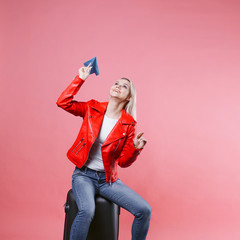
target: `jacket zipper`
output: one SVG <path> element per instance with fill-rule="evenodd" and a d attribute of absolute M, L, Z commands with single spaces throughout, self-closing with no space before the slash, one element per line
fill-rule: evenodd
<path fill-rule="evenodd" d="M 119 139 L 118 143 L 115 149 L 114 150 L 113 154 L 112 152 L 111 164 L 111 168 L 110 177 L 110 181 L 109 182 L 111 187 L 112 182 L 111 181 L 112 172 L 113 164 L 113 158 L 114 154 L 120 143 L 121 139 Z"/>
<path fill-rule="evenodd" d="M 90 121 L 90 118 L 89 120 L 89 124 L 94 138 L 95 140 L 95 138 L 92 128 Z"/>
<path fill-rule="evenodd" d="M 86 144 L 86 141 L 78 150 L 75 154 L 76 156 L 77 154 Z"/>
<path fill-rule="evenodd" d="M 75 147 L 72 151 L 73 152 L 79 145 L 84 139 L 84 136 L 80 141 Z M 86 144 L 86 141 L 75 154 L 76 156 L 77 154 Z M 95 138 L 92 128 L 90 121 L 90 118 L 89 120 L 89 124 L 94 138 Z M 94 145 L 92 144 L 90 148 L 91 150 L 92 145 Z M 90 149 L 88 153 L 89 156 Z M 94 143 L 96 141 L 92 142 Z M 87 155 L 87 159 L 88 157 Z"/>
<path fill-rule="evenodd" d="M 73 152 L 84 139 L 84 136 L 80 141 L 75 147 L 72 151 Z"/>
<path fill-rule="evenodd" d="M 94 143 L 96 139 L 95 139 L 93 143 L 92 143 L 88 152 L 88 154 L 85 162 L 87 161 L 89 154 Z M 90 118 L 89 120 L 89 124 L 94 138 L 95 138 L 92 128 L 90 121 Z M 84 163 L 84 164 L 85 164 L 86 163 Z"/>

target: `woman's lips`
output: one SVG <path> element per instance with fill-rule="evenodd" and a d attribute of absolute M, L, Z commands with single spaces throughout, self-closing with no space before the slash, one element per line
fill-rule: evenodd
<path fill-rule="evenodd" d="M 118 90 L 114 90 L 115 92 L 120 93 L 120 91 Z"/>

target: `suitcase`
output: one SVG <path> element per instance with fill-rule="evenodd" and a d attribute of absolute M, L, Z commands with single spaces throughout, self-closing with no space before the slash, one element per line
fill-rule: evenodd
<path fill-rule="evenodd" d="M 96 194 L 95 201 L 96 203 L 95 214 L 90 226 L 87 238 L 87 240 L 118 240 L 119 230 L 119 223 L 120 207 L 108 200 Z M 73 221 L 78 212 L 78 208 L 73 194 L 72 189 L 70 189 L 67 195 L 67 199 L 65 205 L 65 214 L 64 233 L 63 240 L 70 240 L 70 232 Z"/>

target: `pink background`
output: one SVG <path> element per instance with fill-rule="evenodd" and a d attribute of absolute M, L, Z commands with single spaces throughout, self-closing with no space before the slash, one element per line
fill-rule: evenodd
<path fill-rule="evenodd" d="M 240 124 L 240 3 L 236 0 L 189 0 L 107 1 L 103 0 L 87 1 L 33 1 L 1 0 L 0 12 L 1 26 L 1 86 L 0 90 L 1 102 L 1 125 L 0 212 L 0 239 L 17 240 L 49 240 L 62 239 L 64 220 L 64 205 L 67 191 L 71 186 L 71 176 L 74 166 L 66 157 L 66 153 L 77 136 L 82 120 L 57 107 L 56 100 L 77 74 L 84 61 L 97 55 L 100 71 L 100 76 L 91 75 L 74 99 L 83 101 L 93 98 L 103 101 L 108 100 L 109 89 L 113 82 L 122 76 L 132 78 L 137 89 L 138 131 L 144 131 L 148 142 L 144 150 L 134 165 L 127 169 L 119 169 L 121 179 L 146 199 L 153 208 L 152 217 L 148 240 L 227 240 L 240 240 L 240 206 Z M 123 209 L 120 218 L 120 240 L 130 239 L 131 224 L 133 217 Z"/>

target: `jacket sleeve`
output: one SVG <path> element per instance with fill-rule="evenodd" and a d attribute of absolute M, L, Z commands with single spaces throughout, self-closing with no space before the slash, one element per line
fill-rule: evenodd
<path fill-rule="evenodd" d="M 143 148 L 136 149 L 134 146 L 134 142 L 133 140 L 135 136 L 135 128 L 133 125 L 130 129 L 130 133 L 129 133 L 125 142 L 122 150 L 120 155 L 118 159 L 118 165 L 123 168 L 130 166 L 137 158 L 140 153 L 141 152 Z"/>
<path fill-rule="evenodd" d="M 83 80 L 77 75 L 71 83 L 62 93 L 58 99 L 56 103 L 58 107 L 60 107 L 63 109 L 76 116 L 80 116 L 83 117 L 86 111 L 87 106 L 87 102 L 80 102 L 73 100 L 73 96 L 77 93 L 84 82 L 84 80 Z"/>

